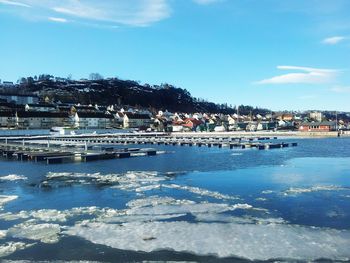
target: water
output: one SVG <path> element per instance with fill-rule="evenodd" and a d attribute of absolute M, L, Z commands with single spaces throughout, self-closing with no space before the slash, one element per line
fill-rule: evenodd
<path fill-rule="evenodd" d="M 79 260 L 116 262 L 135 261 L 187 261 L 216 262 L 282 260 L 292 261 L 327 260 L 350 260 L 350 138 L 334 138 L 330 139 L 291 139 L 298 142 L 298 147 L 261 151 L 253 149 L 236 150 L 200 147 L 155 146 L 169 153 L 156 156 L 83 163 L 52 165 L 0 160 L 0 257 L 4 260 L 27 260 L 34 261 Z"/>

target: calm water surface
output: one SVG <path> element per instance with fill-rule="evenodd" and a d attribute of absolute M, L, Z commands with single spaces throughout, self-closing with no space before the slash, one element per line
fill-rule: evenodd
<path fill-rule="evenodd" d="M 81 260 L 106 262 L 147 261 L 191 261 L 214 262 L 287 260 L 292 261 L 328 260 L 347 261 L 350 257 L 350 138 L 334 138 L 330 139 L 291 139 L 298 142 L 298 147 L 261 151 L 253 149 L 236 150 L 200 147 L 154 146 L 168 153 L 156 156 L 83 163 L 52 165 L 0 160 L 0 257 L 4 260 L 54 261 L 59 260 Z"/>

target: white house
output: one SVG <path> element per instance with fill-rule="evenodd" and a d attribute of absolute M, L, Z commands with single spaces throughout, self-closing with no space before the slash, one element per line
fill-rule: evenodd
<path fill-rule="evenodd" d="M 108 114 L 97 112 L 78 112 L 76 117 L 79 121 L 79 127 L 82 128 L 106 128 L 111 127 L 114 118 L 112 114 Z"/>
<path fill-rule="evenodd" d="M 152 122 L 150 115 L 146 114 L 142 114 L 127 112 L 124 113 L 123 122 L 123 127 L 126 128 L 138 128 L 143 127 L 148 128 L 151 126 Z"/>

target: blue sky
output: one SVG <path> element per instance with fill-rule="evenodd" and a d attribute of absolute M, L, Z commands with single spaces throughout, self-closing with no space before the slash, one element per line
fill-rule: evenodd
<path fill-rule="evenodd" d="M 44 73 L 65 77 L 71 74 L 76 79 L 87 78 L 90 73 L 97 72 L 106 77 L 139 80 L 143 83 L 158 84 L 166 82 L 187 89 L 194 96 L 220 103 L 226 102 L 233 105 L 245 104 L 279 110 L 289 109 L 293 110 L 322 109 L 350 111 L 350 1 L 344 0 L 147 0 L 0 0 L 0 79 L 14 81 L 23 76 L 32 76 Z"/>

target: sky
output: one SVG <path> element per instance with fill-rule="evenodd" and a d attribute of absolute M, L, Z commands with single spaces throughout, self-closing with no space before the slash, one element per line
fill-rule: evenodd
<path fill-rule="evenodd" d="M 142 83 L 155 84 L 168 83 L 188 90 L 193 96 L 218 103 L 251 105 L 276 110 L 327 110 L 350 111 L 350 0 L 159 0 L 0 0 L 0 80 L 16 82 L 21 77 L 49 74 L 59 77 L 88 78 L 89 74 L 95 72 L 107 77 L 136 80 Z"/>

